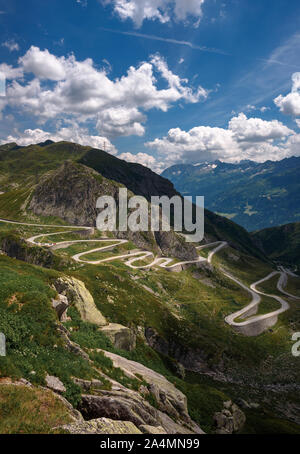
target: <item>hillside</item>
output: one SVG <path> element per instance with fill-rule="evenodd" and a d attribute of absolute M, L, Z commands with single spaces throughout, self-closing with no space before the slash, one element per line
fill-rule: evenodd
<path fill-rule="evenodd" d="M 299 404 L 297 378 L 300 372 L 298 359 L 291 355 L 291 334 L 299 325 L 298 300 L 281 292 L 277 283 L 286 278 L 285 291 L 300 297 L 299 279 L 277 271 L 274 263 L 258 248 L 246 230 L 231 221 L 206 211 L 205 222 L 206 237 L 204 243 L 188 245 L 171 231 L 167 236 L 125 235 L 113 231 L 107 238 L 93 229 L 96 197 L 108 193 L 117 198 L 118 187 L 124 184 L 126 162 L 118 160 L 104 175 L 82 161 L 91 151 L 76 145 L 46 143 L 27 147 L 33 163 L 22 170 L 20 159 L 26 157 L 26 149 L 10 145 L 2 147 L 1 174 L 0 219 L 0 329 L 7 337 L 7 357 L 0 357 L 0 401 L 14 410 L 22 389 L 24 406 L 32 398 L 32 408 L 40 408 L 46 400 L 49 404 L 44 425 L 39 425 L 32 414 L 20 414 L 20 425 L 15 411 L 12 420 L 7 412 L 1 423 L 4 432 L 15 431 L 50 433 L 55 429 L 75 433 L 147 432 L 175 434 L 182 433 L 269 433 L 275 430 L 284 433 L 300 433 Z M 176 193 L 169 181 L 137 166 L 148 178 L 148 197 L 152 178 L 159 195 Z M 132 182 L 139 188 L 136 166 L 128 164 Z M 99 151 L 100 160 L 110 161 L 111 156 Z M 254 282 L 259 288 L 254 292 L 249 288 Z M 16 169 L 23 173 L 22 180 Z"/>
<path fill-rule="evenodd" d="M 300 164 L 300 158 L 292 157 L 278 162 L 268 161 L 264 163 L 257 163 L 250 161 L 243 161 L 238 164 L 229 164 L 218 161 L 214 163 L 202 163 L 195 165 L 189 165 L 181 164 L 173 166 L 163 172 L 162 176 L 172 181 L 178 191 L 184 195 L 204 195 L 206 208 L 222 215 L 245 227 L 248 231 L 252 231 L 274 226 L 298 221 L 300 214 L 300 184 L 299 180 Z"/>
<path fill-rule="evenodd" d="M 285 265 L 295 268 L 299 271 L 300 267 L 300 223 L 295 223 L 262 230 L 253 233 L 252 237 L 256 243 L 264 252 L 269 258 Z"/>
<path fill-rule="evenodd" d="M 127 187 L 133 194 L 145 196 L 149 202 L 152 195 L 166 195 L 170 197 L 179 194 L 170 181 L 156 174 L 149 169 L 139 164 L 128 163 L 113 156 L 101 150 L 92 149 L 75 144 L 66 142 L 52 143 L 20 147 L 15 144 L 0 145 L 0 216 L 20 220 L 35 220 L 33 205 L 30 201 L 34 191 L 38 191 L 41 184 L 40 177 L 56 170 L 66 161 L 77 162 L 83 169 L 89 167 L 101 175 L 100 179 L 104 177 L 105 181 L 113 181 Z M 262 252 L 257 248 L 246 230 L 234 222 L 205 210 L 205 233 L 207 241 L 220 240 L 225 240 L 247 252 L 264 259 Z M 65 208 L 59 210 L 58 206 L 52 211 L 51 222 L 61 223 L 62 219 L 59 214 L 68 212 L 65 199 Z M 64 178 L 60 178 L 61 188 L 55 185 L 55 175 L 48 177 L 54 181 L 53 191 L 59 191 L 63 188 L 72 193 L 64 182 Z M 80 216 L 87 220 L 88 214 L 81 208 L 82 213 L 77 213 L 77 217 L 72 220 L 79 223 Z M 43 217 L 49 221 L 49 206 L 43 211 Z M 80 202 L 78 198 L 77 205 L 80 212 Z M 89 216 L 88 223 L 94 222 Z M 65 217 L 64 222 L 72 221 Z M 42 211 L 38 211 L 38 216 L 42 215 Z M 96 179 L 91 180 L 96 186 Z M 62 202 L 56 198 L 58 205 Z M 94 207 L 93 218 L 96 219 Z M 47 197 L 47 189 L 43 191 Z M 84 181 L 80 183 L 84 188 Z M 93 197 L 94 203 L 97 198 Z"/>

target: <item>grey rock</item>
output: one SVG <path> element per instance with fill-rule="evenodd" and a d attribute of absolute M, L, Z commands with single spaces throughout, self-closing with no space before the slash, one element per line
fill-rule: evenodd
<path fill-rule="evenodd" d="M 132 422 L 128 421 L 121 421 L 113 420 L 106 418 L 101 418 L 88 421 L 80 421 L 72 424 L 68 424 L 60 427 L 71 434 L 108 434 L 112 435 L 117 434 L 140 434 L 142 433 Z"/>
<path fill-rule="evenodd" d="M 66 388 L 65 387 L 59 378 L 58 378 L 54 376 L 47 375 L 45 379 L 47 387 L 55 392 L 60 393 L 62 393 L 66 392 Z"/>

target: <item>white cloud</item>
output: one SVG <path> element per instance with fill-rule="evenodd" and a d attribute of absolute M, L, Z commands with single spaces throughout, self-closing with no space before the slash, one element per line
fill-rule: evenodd
<path fill-rule="evenodd" d="M 145 132 L 145 128 L 142 124 L 147 119 L 144 115 L 135 108 L 130 108 L 121 107 L 117 108 L 113 108 L 104 110 L 100 112 L 98 116 L 98 121 L 96 126 L 98 131 L 105 135 L 110 137 L 121 136 L 131 136 L 129 135 L 143 136 Z"/>
<path fill-rule="evenodd" d="M 17 51 L 19 51 L 19 45 L 16 41 L 12 39 L 13 40 L 8 40 L 3 43 L 2 42 L 2 47 L 6 47 L 10 52 Z"/>
<path fill-rule="evenodd" d="M 269 140 L 279 139 L 283 137 L 287 136 L 293 133 L 290 129 L 277 120 L 267 121 L 263 120 L 259 118 L 247 118 L 245 114 L 241 113 L 236 117 L 232 118 L 229 123 L 229 130 L 231 130 L 233 134 L 235 139 L 239 142 L 263 142 Z"/>
<path fill-rule="evenodd" d="M 207 98 L 208 92 L 199 85 L 195 90 L 188 86 L 188 80 L 182 79 L 171 71 L 163 58 L 158 55 L 152 56 L 149 62 L 143 62 L 137 67 L 131 66 L 125 75 L 115 80 L 110 79 L 105 69 L 97 69 L 92 59 L 77 61 L 73 54 L 67 57 L 57 57 L 45 50 L 32 46 L 25 55 L 19 59 L 19 67 L 13 68 L 7 65 L 0 66 L 6 73 L 19 78 L 23 73 L 27 76 L 29 72 L 35 76 L 30 79 L 26 78 L 26 82 L 14 80 L 7 88 L 6 105 L 28 113 L 38 118 L 39 123 L 62 118 L 72 118 L 82 125 L 87 121 L 93 122 L 102 135 L 143 135 L 146 118 L 144 112 L 154 108 L 166 112 L 176 101 L 185 101 L 189 103 L 196 103 Z M 164 82 L 167 88 L 158 88 L 158 82 Z"/>
<path fill-rule="evenodd" d="M 173 18 L 177 21 L 186 21 L 190 16 L 197 20 L 195 24 L 197 25 L 202 16 L 202 6 L 205 0 L 102 0 L 103 5 L 112 4 L 115 12 L 122 20 L 131 19 L 134 23 L 136 27 L 141 27 L 144 20 L 158 20 L 162 23 L 170 22 Z"/>
<path fill-rule="evenodd" d="M 9 80 L 21 78 L 23 77 L 23 72 L 22 68 L 14 68 L 10 65 L 5 64 L 7 63 L 4 63 L 0 64 L 0 72 Z"/>
<path fill-rule="evenodd" d="M 89 146 L 103 149 L 105 144 L 106 151 L 108 151 L 112 154 L 116 154 L 118 152 L 112 143 L 105 137 L 90 135 L 86 130 L 79 128 L 74 125 L 73 127 L 67 127 L 58 129 L 57 131 L 53 133 L 45 131 L 41 129 L 28 129 L 21 133 L 16 131 L 11 135 L 1 140 L 1 143 L 15 142 L 19 145 L 28 146 L 26 145 L 34 144 L 50 140 L 57 142 L 62 141 L 67 141 L 77 143 L 85 146 Z"/>
<path fill-rule="evenodd" d="M 184 58 L 180 58 L 178 62 L 180 64 L 184 63 L 185 59 L 184 61 Z"/>
<path fill-rule="evenodd" d="M 300 127 L 300 119 L 296 119 L 295 121 L 298 127 L 299 129 Z"/>
<path fill-rule="evenodd" d="M 51 54 L 50 54 L 48 50 L 42 51 L 36 46 L 32 46 L 24 56 L 19 59 L 19 63 L 23 68 L 25 72 L 29 73 L 33 73 L 37 78 L 57 81 L 62 80 L 66 77 L 66 67 L 67 63 L 64 57 L 58 58 Z"/>
<path fill-rule="evenodd" d="M 276 120 L 271 121 L 267 121 L 257 118 L 248 118 L 242 113 L 231 119 L 227 129 L 203 126 L 196 127 L 187 132 L 177 128 L 169 130 L 168 136 L 147 143 L 144 145 L 156 150 L 167 159 L 168 164 L 180 161 L 195 162 L 203 160 L 214 160 L 219 159 L 226 162 L 235 162 L 246 159 L 263 162 L 269 159 L 274 160 L 282 159 L 293 154 L 292 145 L 295 150 L 294 141 L 295 132 Z"/>
<path fill-rule="evenodd" d="M 287 96 L 280 95 L 276 98 L 274 100 L 275 105 L 279 108 L 281 112 L 287 115 L 296 116 L 300 116 L 300 72 L 293 74 L 292 79 L 293 84 L 292 85 L 292 90 Z"/>

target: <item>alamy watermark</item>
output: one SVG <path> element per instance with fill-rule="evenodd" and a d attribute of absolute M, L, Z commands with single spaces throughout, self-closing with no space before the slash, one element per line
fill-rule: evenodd
<path fill-rule="evenodd" d="M 295 357 L 299 357 L 300 355 L 300 332 L 296 332 L 298 333 L 294 333 L 292 337 L 292 341 L 296 342 L 295 343 L 292 347 L 292 355 Z"/>
<path fill-rule="evenodd" d="M 133 196 L 128 199 L 128 192 L 126 188 L 119 188 L 118 207 L 116 200 L 111 196 L 103 196 L 98 198 L 96 207 L 101 210 L 97 218 L 96 224 L 98 230 L 115 232 L 116 231 L 125 232 L 129 230 L 133 232 L 142 232 L 152 231 L 152 232 L 173 230 L 176 232 L 183 232 L 187 242 L 199 242 L 203 240 L 204 236 L 204 197 L 196 196 L 196 204 L 193 204 L 193 198 L 189 196 L 183 198 L 179 196 L 174 196 L 170 198 L 166 196 L 152 196 L 150 204 L 148 203 L 147 199 L 141 196 Z"/>
<path fill-rule="evenodd" d="M 0 333 L 0 357 L 6 356 L 6 338 L 4 334 L 2 333 Z"/>

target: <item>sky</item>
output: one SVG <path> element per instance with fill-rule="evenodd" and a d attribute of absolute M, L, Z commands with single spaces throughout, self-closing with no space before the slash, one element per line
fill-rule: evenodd
<path fill-rule="evenodd" d="M 226 162 L 279 160 L 300 154 L 300 0 L 164 0 L 20 0 L 0 0 L 0 143 L 16 142 L 20 145 L 43 142 L 48 139 L 56 141 L 66 140 L 103 149 L 123 159 L 140 163 L 160 172 L 173 164 L 220 160 Z"/>

